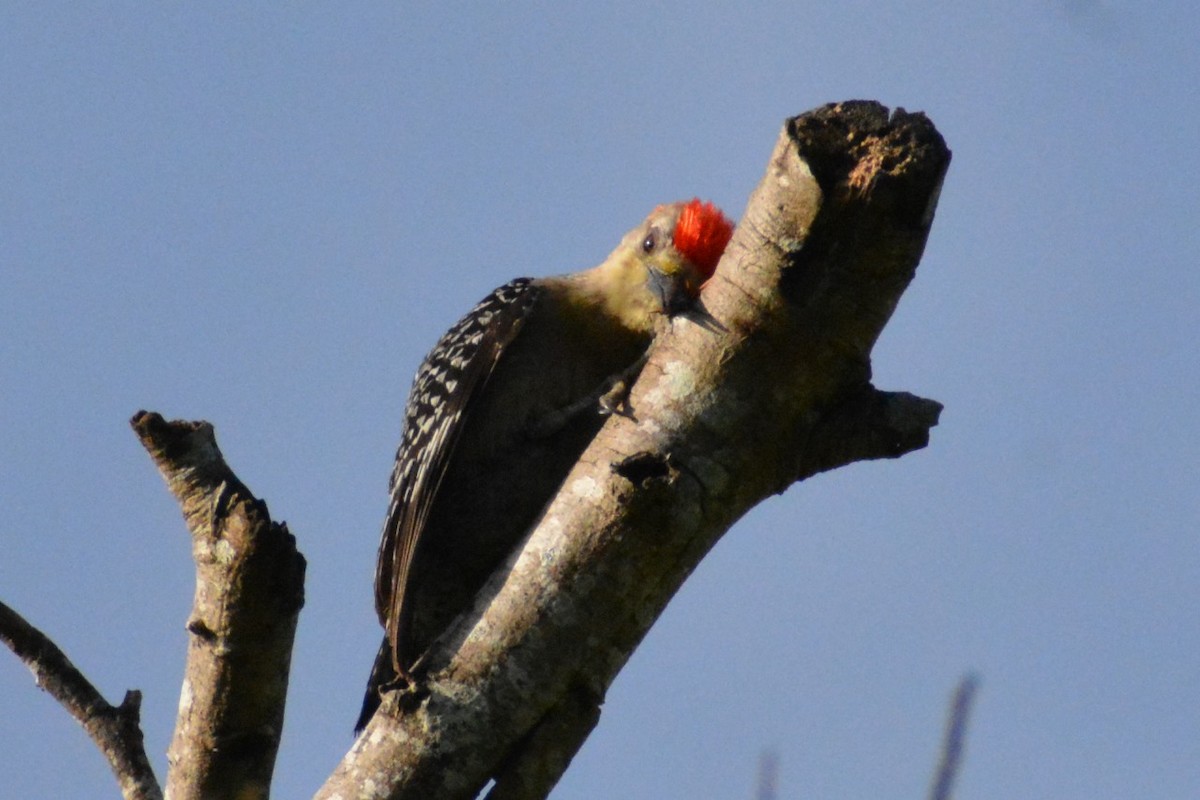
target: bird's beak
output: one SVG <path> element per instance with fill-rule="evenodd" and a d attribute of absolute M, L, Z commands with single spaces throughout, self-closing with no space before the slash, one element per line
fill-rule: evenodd
<path fill-rule="evenodd" d="M 678 259 L 665 255 L 649 267 L 649 284 L 659 299 L 662 312 L 671 317 L 691 309 L 694 305 L 699 294 L 699 288 L 691 278 L 690 270 Z"/>

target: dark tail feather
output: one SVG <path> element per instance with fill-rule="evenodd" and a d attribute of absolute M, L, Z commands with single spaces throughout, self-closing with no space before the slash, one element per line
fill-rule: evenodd
<path fill-rule="evenodd" d="M 384 637 L 374 662 L 368 681 L 360 714 L 354 728 L 355 735 L 361 732 L 369 722 L 381 704 L 380 688 L 395 684 L 397 676 L 392 666 L 390 649 L 388 639 Z"/>

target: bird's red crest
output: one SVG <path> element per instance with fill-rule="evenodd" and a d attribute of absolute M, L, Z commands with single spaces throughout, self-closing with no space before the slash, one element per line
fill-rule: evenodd
<path fill-rule="evenodd" d="M 695 198 L 684 205 L 677 222 L 673 237 L 673 242 L 678 251 L 700 270 L 705 280 L 712 275 L 733 233 L 734 225 L 714 204 Z"/>

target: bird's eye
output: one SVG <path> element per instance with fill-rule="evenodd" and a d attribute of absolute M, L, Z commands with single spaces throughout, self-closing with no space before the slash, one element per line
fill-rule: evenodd
<path fill-rule="evenodd" d="M 655 249 L 657 242 L 657 238 L 655 232 L 651 231 L 645 238 L 642 243 L 643 252 L 648 254 Z"/>

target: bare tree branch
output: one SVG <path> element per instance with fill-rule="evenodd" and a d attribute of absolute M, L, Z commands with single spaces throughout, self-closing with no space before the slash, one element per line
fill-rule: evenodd
<path fill-rule="evenodd" d="M 588 692 L 568 692 L 561 702 L 550 709 L 517 746 L 514 753 L 502 766 L 495 778 L 495 784 L 484 800 L 533 800 L 546 797 L 569 765 L 571 760 L 600 719 L 600 699 Z"/>
<path fill-rule="evenodd" d="M 422 682 L 392 693 L 318 795 L 323 798 L 471 798 L 495 777 L 491 800 L 545 798 L 593 727 L 608 687 L 676 590 L 725 531 L 760 500 L 814 474 L 860 460 L 897 457 L 925 446 L 942 406 L 903 392 L 882 392 L 870 384 L 870 350 L 916 270 L 951 154 L 927 118 L 865 102 L 830 105 L 789 120 L 717 273 L 703 295 L 707 319 L 675 319 L 657 340 L 627 403 L 633 413 L 612 418 L 590 446 L 519 551 L 494 575 L 475 602 L 425 654 Z M 160 415 L 141 411 L 130 421 L 182 508 L 193 542 L 197 584 L 178 722 L 170 749 L 167 795 L 177 800 L 217 797 L 266 798 L 282 728 L 292 644 L 303 595 L 305 563 L 285 525 L 276 523 L 223 461 L 208 422 L 166 422 Z M 108 705 L 53 644 L 6 607 L 0 606 L 0 634 L 105 751 L 127 797 L 161 796 L 141 746 L 136 691 L 117 708 Z M 953 777 L 961 730 L 945 750 Z"/>
<path fill-rule="evenodd" d="M 135 690 L 127 691 L 121 705 L 113 707 L 49 638 L 6 605 L 0 602 L 0 638 L 32 671 L 37 685 L 52 696 L 80 723 L 108 761 L 125 800 L 162 800 L 162 791 L 144 750 L 140 719 L 141 693 Z"/>
<path fill-rule="evenodd" d="M 167 794 L 174 800 L 205 800 L 216 797 L 267 798 L 282 727 L 295 625 L 302 605 L 305 563 L 285 525 L 271 522 L 265 503 L 255 498 L 223 461 L 210 424 L 203 422 L 168 422 L 156 413 L 138 412 L 130 422 L 181 506 L 192 538 L 197 571 L 196 595 L 187 627 L 191 637 L 176 729 L 170 749 Z"/>
<path fill-rule="evenodd" d="M 929 230 L 950 151 L 923 114 L 893 113 L 875 103 L 857 102 L 825 107 L 789 120 L 704 300 L 713 325 L 678 320 L 656 342 L 631 396 L 632 416 L 613 418 L 592 443 L 520 550 L 494 575 L 475 603 L 426 653 L 427 681 L 391 695 L 317 797 L 469 798 L 512 763 L 540 763 L 536 730 L 569 697 L 586 697 L 592 719 L 614 677 L 688 574 L 728 528 L 757 502 L 816 472 L 866 458 L 895 457 L 925 445 L 941 406 L 906 394 L 883 394 L 869 384 L 871 348 L 915 271 Z"/>
<path fill-rule="evenodd" d="M 978 679 L 972 675 L 966 675 L 960 682 L 956 688 L 952 701 L 935 777 L 930 793 L 930 800 L 950 800 L 953 792 L 953 785 L 961 765 L 966 729 L 972 704 L 979 685 Z"/>
<path fill-rule="evenodd" d="M 756 787 L 755 800 L 777 800 L 778 780 L 779 756 L 775 751 L 769 750 L 763 752 L 760 756 Z"/>

